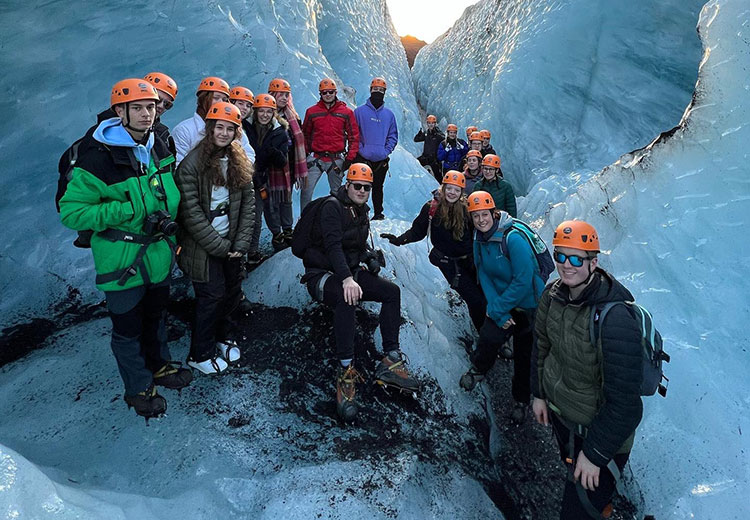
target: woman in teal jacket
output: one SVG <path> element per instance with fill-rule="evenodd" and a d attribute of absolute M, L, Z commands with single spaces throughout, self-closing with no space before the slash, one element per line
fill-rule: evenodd
<path fill-rule="evenodd" d="M 499 349 L 512 335 L 514 343 L 514 372 L 512 384 L 512 394 L 515 402 L 511 418 L 515 423 L 521 423 L 525 418 L 530 398 L 530 366 L 534 318 L 539 298 L 545 286 L 541 277 L 533 249 L 520 232 L 512 229 L 513 218 L 505 211 L 497 211 L 492 196 L 485 191 L 476 191 L 469 196 L 468 203 L 475 229 L 474 258 L 480 284 L 487 300 L 487 316 L 480 330 L 478 347 L 472 356 L 472 367 L 461 377 L 460 384 L 467 391 L 473 389 L 493 366 Z M 507 246 L 507 256 L 503 251 L 503 239 Z"/>

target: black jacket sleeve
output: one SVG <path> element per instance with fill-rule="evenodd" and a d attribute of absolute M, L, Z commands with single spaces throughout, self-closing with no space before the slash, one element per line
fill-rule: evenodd
<path fill-rule="evenodd" d="M 399 242 L 402 244 L 417 242 L 423 239 L 427 236 L 427 231 L 430 224 L 429 219 L 429 214 L 430 202 L 427 202 L 422 208 L 420 212 L 413 222 L 411 228 L 398 237 Z"/>
<path fill-rule="evenodd" d="M 605 466 L 635 430 L 642 418 L 643 408 L 640 393 L 642 378 L 642 352 L 640 327 L 628 308 L 623 305 L 617 305 L 610 310 L 601 326 L 603 365 L 603 382 L 604 402 L 591 424 L 583 446 L 584 453 L 591 462 L 601 467 Z"/>
<path fill-rule="evenodd" d="M 327 257 L 332 267 L 333 272 L 342 279 L 352 276 L 342 245 L 343 235 L 343 213 L 344 209 L 342 204 L 333 200 L 323 202 L 320 212 L 320 228 Z"/>
<path fill-rule="evenodd" d="M 421 128 L 417 134 L 416 134 L 414 138 L 414 142 L 424 142 L 425 140 L 425 134 Z"/>

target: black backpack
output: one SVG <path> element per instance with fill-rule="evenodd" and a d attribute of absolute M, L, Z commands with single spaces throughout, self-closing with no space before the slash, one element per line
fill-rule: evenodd
<path fill-rule="evenodd" d="M 79 156 L 79 148 L 85 137 L 82 137 L 77 140 L 61 155 L 58 166 L 59 177 L 58 182 L 58 186 L 55 198 L 55 202 L 58 214 L 60 211 L 59 202 L 65 193 L 68 184 L 71 179 L 72 173 Z"/>
<path fill-rule="evenodd" d="M 312 237 L 316 220 L 323 203 L 331 199 L 338 200 L 334 195 L 328 195 L 311 201 L 303 210 L 297 223 L 294 228 L 292 236 L 291 247 L 292 254 L 301 259 L 303 259 L 306 251 L 312 243 Z"/>
<path fill-rule="evenodd" d="M 555 269 L 555 265 L 547 246 L 543 240 L 529 225 L 522 221 L 514 218 L 512 225 L 507 228 L 502 236 L 501 247 L 503 253 L 506 258 L 510 258 L 507 243 L 507 236 L 512 230 L 516 230 L 525 239 L 532 249 L 535 255 L 540 275 L 545 285 L 551 274 Z"/>

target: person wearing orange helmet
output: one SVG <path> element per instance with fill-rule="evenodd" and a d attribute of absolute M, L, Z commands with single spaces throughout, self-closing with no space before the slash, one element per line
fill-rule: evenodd
<path fill-rule="evenodd" d="M 142 417 L 156 417 L 166 412 L 166 400 L 156 392 L 155 385 L 176 389 L 186 387 L 192 379 L 191 372 L 170 359 L 164 320 L 169 296 L 176 226 L 172 218 L 177 212 L 180 195 L 173 178 L 174 159 L 166 145 L 152 133 L 159 96 L 156 89 L 147 80 L 131 78 L 117 82 L 111 90 L 110 105 L 116 116 L 102 121 L 91 135 L 80 142 L 78 159 L 71 173 L 71 179 L 60 201 L 60 215 L 64 225 L 75 230 L 92 230 L 91 247 L 95 263 L 97 288 L 104 292 L 112 325 L 111 345 L 125 388 L 124 400 Z"/>
<path fill-rule="evenodd" d="M 197 102 L 196 112 L 192 117 L 183 121 L 176 125 L 172 133 L 175 142 L 176 152 L 176 160 L 177 166 L 184 158 L 205 136 L 205 118 L 211 106 L 218 102 L 229 102 L 231 93 L 229 84 L 221 78 L 213 76 L 208 76 L 201 81 L 196 92 Z M 251 162 L 255 161 L 255 152 L 249 143 L 246 136 L 241 131 L 240 136 L 241 144 Z"/>
<path fill-rule="evenodd" d="M 468 196 L 468 209 L 471 214 L 476 231 L 474 243 L 474 259 L 480 283 L 487 301 L 486 318 L 481 328 L 477 349 L 471 356 L 472 367 L 460 378 L 460 386 L 469 392 L 483 380 L 496 361 L 499 349 L 512 335 L 514 347 L 512 390 L 514 404 L 510 419 L 516 423 L 522 423 L 525 419 L 530 399 L 530 367 L 533 339 L 533 327 L 538 299 L 545 285 L 538 266 L 535 253 L 530 244 L 513 225 L 513 218 L 505 211 L 498 210 L 490 193 L 483 191 L 476 191 Z"/>
<path fill-rule="evenodd" d="M 306 145 L 308 173 L 306 186 L 302 188 L 300 196 L 300 211 L 312 200 L 316 184 L 322 175 L 326 173 L 331 194 L 341 186 L 343 176 L 359 151 L 359 128 L 353 111 L 342 101 L 337 98 L 337 86 L 334 80 L 325 77 L 319 84 L 320 101 L 306 110 L 303 127 Z"/>
<path fill-rule="evenodd" d="M 474 150 L 470 150 L 467 154 L 465 158 L 466 165 L 463 173 L 464 173 L 466 180 L 466 193 L 470 193 L 473 191 L 476 184 L 482 177 L 481 168 L 481 164 L 482 156 L 481 152 Z"/>
<path fill-rule="evenodd" d="M 377 275 L 385 263 L 382 251 L 374 250 L 367 245 L 370 232 L 368 201 L 374 177 L 371 168 L 363 163 L 353 163 L 347 171 L 346 184 L 338 189 L 335 194 L 315 201 L 310 243 L 303 255 L 305 270 L 301 283 L 305 283 L 310 294 L 314 299 L 334 308 L 334 322 L 337 362 L 336 385 L 336 406 L 339 417 L 346 422 L 353 420 L 358 412 L 355 384 L 362 380 L 353 363 L 357 303 L 361 301 L 374 301 L 382 304 L 379 320 L 384 356 L 376 366 L 376 382 L 414 393 L 418 388 L 418 382 L 408 373 L 406 357 L 401 353 L 399 343 L 400 313 L 400 288 L 395 284 Z M 303 213 L 300 223 L 307 217 Z"/>
<path fill-rule="evenodd" d="M 458 127 L 454 124 L 449 124 L 446 128 L 446 139 L 440 143 L 437 153 L 437 159 L 442 162 L 443 171 L 456 170 L 461 170 L 463 160 L 468 152 L 469 148 L 465 141 L 457 137 Z"/>
<path fill-rule="evenodd" d="M 470 150 L 481 151 L 482 145 L 482 140 L 481 133 L 477 131 L 473 131 L 469 136 L 468 139 Z"/>
<path fill-rule="evenodd" d="M 250 258 L 258 251 L 260 234 L 261 214 L 265 213 L 266 223 L 272 234 L 272 245 L 275 251 L 279 251 L 289 246 L 288 241 L 291 237 L 293 221 L 290 217 L 284 221 L 284 228 L 281 227 L 281 222 L 273 218 L 279 214 L 279 204 L 284 201 L 291 202 L 291 178 L 274 176 L 275 184 L 271 184 L 270 172 L 282 170 L 288 161 L 288 122 L 277 115 L 275 98 L 270 94 L 263 93 L 256 96 L 253 105 L 253 124 L 249 126 L 247 133 L 250 143 L 256 151 L 256 166 L 254 180 L 257 198 L 260 203 L 256 213 L 256 227 L 250 250 Z"/>
<path fill-rule="evenodd" d="M 374 177 L 372 196 L 374 215 L 371 220 L 384 220 L 383 195 L 383 187 L 388 171 L 389 157 L 398 143 L 398 132 L 396 118 L 392 111 L 383 105 L 387 86 L 386 80 L 381 77 L 376 77 L 371 80 L 370 91 L 370 97 L 366 103 L 356 108 L 355 113 L 360 132 L 360 145 L 356 161 L 366 163 L 372 168 Z"/>
<path fill-rule="evenodd" d="M 615 305 L 607 313 L 605 323 L 599 323 L 600 344 L 593 343 L 590 323 L 597 321 L 599 312 L 607 303 L 635 301 L 632 293 L 599 265 L 600 238 L 593 225 L 579 220 L 569 220 L 558 224 L 553 237 L 553 256 L 560 278 L 549 284 L 540 298 L 535 327 L 537 341 L 532 357 L 532 385 L 534 415 L 540 424 L 552 425 L 569 477 L 565 485 L 560 519 L 602 518 L 611 507 L 610 500 L 633 445 L 636 429 L 642 417 L 641 383 L 643 374 L 641 325 L 627 305 Z"/>
<path fill-rule="evenodd" d="M 490 142 L 491 136 L 491 131 L 484 129 L 480 131 L 482 142 L 481 152 L 483 157 L 489 154 L 496 154 L 496 153 Z"/>
<path fill-rule="evenodd" d="M 474 185 L 473 191 L 487 191 L 492 195 L 498 209 L 508 212 L 513 218 L 517 217 L 517 208 L 515 194 L 513 189 L 509 182 L 504 180 L 501 169 L 501 160 L 499 156 L 491 154 L 487 154 L 482 160 L 482 178 L 477 181 Z"/>
<path fill-rule="evenodd" d="M 433 115 L 428 115 L 426 119 L 426 132 L 421 128 L 414 138 L 414 142 L 424 142 L 422 155 L 418 159 L 421 164 L 430 170 L 432 174 L 439 183 L 442 183 L 443 177 L 442 166 L 440 162 L 437 158 L 437 153 L 439 145 L 446 137 L 437 125 L 437 118 Z"/>
<path fill-rule="evenodd" d="M 217 374 L 227 369 L 228 365 L 239 361 L 241 353 L 237 344 L 232 338 L 228 317 L 240 305 L 241 291 L 241 259 L 249 249 L 254 226 L 255 198 L 253 186 L 253 166 L 237 139 L 241 131 L 242 116 L 239 108 L 232 104 L 220 101 L 209 107 L 206 116 L 205 136 L 188 154 L 178 168 L 177 183 L 181 194 L 178 239 L 182 251 L 178 257 L 180 268 L 192 280 L 196 301 L 191 343 L 187 365 L 204 374 Z"/>
<path fill-rule="evenodd" d="M 154 125 L 154 132 L 157 137 L 166 143 L 173 155 L 177 154 L 173 138 L 170 133 L 170 130 L 161 120 L 162 115 L 172 108 L 176 99 L 178 91 L 177 83 L 169 76 L 160 72 L 152 72 L 143 77 L 148 81 L 156 88 L 160 99 L 157 104 L 156 113 L 156 119 Z"/>
<path fill-rule="evenodd" d="M 429 253 L 429 261 L 440 270 L 452 289 L 456 290 L 466 303 L 469 311 L 469 316 L 478 331 L 485 320 L 486 302 L 477 281 L 473 257 L 473 240 L 474 226 L 467 209 L 465 194 L 466 180 L 462 172 L 450 171 L 445 174 L 440 189 L 435 191 L 431 200 L 424 204 L 411 226 L 407 231 L 398 236 L 381 232 L 380 237 L 388 240 L 392 245 L 398 246 L 420 241 L 427 236 L 433 246 Z"/>

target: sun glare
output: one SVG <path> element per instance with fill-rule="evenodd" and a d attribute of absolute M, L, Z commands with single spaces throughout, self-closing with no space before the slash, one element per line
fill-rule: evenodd
<path fill-rule="evenodd" d="M 410 35 L 430 43 L 439 36 L 450 28 L 468 6 L 477 3 L 477 0 L 387 0 L 388 8 L 397 32 L 401 36 Z"/>

